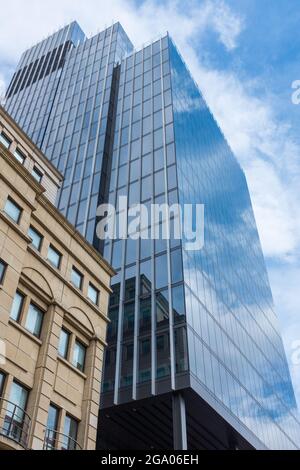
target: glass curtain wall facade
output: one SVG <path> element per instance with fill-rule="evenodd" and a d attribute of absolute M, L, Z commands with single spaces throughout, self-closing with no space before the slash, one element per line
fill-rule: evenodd
<path fill-rule="evenodd" d="M 100 250 L 117 271 L 113 284 L 103 384 L 102 407 L 109 408 L 177 391 L 191 389 L 255 448 L 300 449 L 300 425 L 288 367 L 279 331 L 266 269 L 245 177 L 179 53 L 168 35 L 136 52 L 119 22 L 88 40 L 75 22 L 24 53 L 8 91 L 6 108 L 64 175 L 65 179 L 57 203 L 59 208 L 85 237 Z M 101 202 L 109 202 L 117 207 L 120 196 L 128 196 L 128 206 L 141 203 L 150 208 L 151 204 L 205 204 L 205 245 L 201 251 L 186 251 L 186 240 L 176 240 L 174 234 L 174 214 L 166 221 L 162 216 L 158 224 L 161 236 L 166 225 L 170 228 L 171 240 L 145 238 L 108 241 L 103 247 L 95 235 L 96 209 Z M 145 234 L 153 224 L 150 219 L 142 229 Z"/>
<path fill-rule="evenodd" d="M 295 448 L 300 446 L 300 433 L 299 418 L 287 362 L 276 315 L 266 269 L 246 180 L 244 175 L 198 89 L 192 79 L 174 44 L 170 41 L 171 69 L 179 196 L 181 204 L 201 201 L 205 206 L 205 245 L 202 250 L 193 252 L 183 250 L 185 291 L 191 383 L 193 387 L 201 393 L 204 385 L 208 393 L 253 433 L 269 448 Z"/>
<path fill-rule="evenodd" d="M 57 204 L 60 210 L 92 244 L 94 240 L 96 210 L 99 202 L 103 201 L 106 186 L 113 118 L 115 94 L 118 77 L 118 70 L 115 66 L 125 55 L 132 51 L 133 47 L 120 24 L 117 23 L 91 38 L 87 39 L 76 22 L 56 33 L 24 54 L 18 67 L 17 71 L 7 92 L 6 109 L 64 176 L 63 186 Z M 15 85 L 16 77 L 23 76 L 23 70 L 31 68 L 32 63 L 37 65 L 34 78 L 30 75 L 25 88 Z M 25 80 L 29 72 L 25 72 Z M 60 52 L 59 62 L 57 56 Z"/>
<path fill-rule="evenodd" d="M 129 398 L 140 398 L 174 389 L 176 375 L 188 371 L 188 361 L 186 337 L 183 275 L 181 241 L 175 240 L 169 242 L 162 237 L 158 240 L 145 239 L 139 240 L 118 240 L 106 243 L 104 255 L 119 272 L 114 281 L 114 294 L 111 299 L 111 323 L 108 334 L 109 346 L 106 358 L 104 392 L 114 391 L 114 404 Z M 169 42 L 167 36 L 122 61 L 113 152 L 109 202 L 117 207 L 120 196 L 128 196 L 128 206 L 143 202 L 149 209 L 151 204 L 178 203 L 177 171 L 176 167 L 169 50 Z M 149 225 L 142 228 L 146 233 L 152 224 L 149 220 Z M 174 319 L 174 329 L 170 319 Z M 172 348 L 172 361 L 170 353 Z"/>
<path fill-rule="evenodd" d="M 246 180 L 242 171 L 172 41 L 167 36 L 122 61 L 112 164 L 109 202 L 117 206 L 120 196 L 127 196 L 129 206 L 135 203 L 152 204 L 205 204 L 205 247 L 199 251 L 185 251 L 185 243 L 177 240 L 117 240 L 106 244 L 104 254 L 118 272 L 114 282 L 114 294 L 111 298 L 110 319 L 104 381 L 104 396 L 110 397 L 105 403 L 121 404 L 130 399 L 140 399 L 184 387 L 187 372 L 192 387 L 216 409 L 241 433 L 258 440 L 268 448 L 297 448 L 300 444 L 300 429 L 292 384 L 278 325 Z M 171 235 L 173 222 L 170 218 Z"/>
<path fill-rule="evenodd" d="M 75 22 L 63 28 L 51 36 L 26 51 L 22 56 L 6 93 L 6 108 L 9 113 L 40 148 L 41 147 L 48 123 L 49 118 L 66 59 L 70 50 L 75 47 L 80 43 L 84 41 L 85 36 L 77 23 Z"/>

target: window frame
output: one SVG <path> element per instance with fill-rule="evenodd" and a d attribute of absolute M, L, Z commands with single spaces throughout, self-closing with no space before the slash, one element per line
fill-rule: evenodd
<path fill-rule="evenodd" d="M 0 143 L 8 150 L 12 144 L 13 141 L 9 138 L 5 132 L 1 131 L 0 134 Z"/>
<path fill-rule="evenodd" d="M 1 266 L 3 270 L 2 269 L 2 274 L 0 271 L 0 285 L 4 285 L 3 284 L 7 270 L 8 265 L 7 264 L 4 260 L 0 259 L 0 266 Z"/>
<path fill-rule="evenodd" d="M 30 237 L 32 241 L 31 246 L 34 247 L 39 253 L 41 250 L 44 238 L 42 234 L 31 225 L 30 225 L 28 231 L 28 233 L 29 239 Z M 33 240 L 30 235 L 30 230 L 36 234 L 40 239 L 40 242 L 38 247 L 34 245 Z"/>
<path fill-rule="evenodd" d="M 58 428 L 59 426 L 61 412 L 61 408 L 55 405 L 54 405 L 51 401 L 48 409 L 47 422 L 46 430 L 47 434 L 47 438 L 46 445 L 47 445 L 46 450 L 52 450 L 56 449 L 57 443 L 57 434 L 59 430 Z M 53 430 L 50 426 L 49 420 L 50 416 L 50 411 L 51 409 L 55 411 L 55 423 L 54 428 Z"/>
<path fill-rule="evenodd" d="M 84 275 L 81 272 L 77 267 L 73 265 L 71 271 L 71 282 L 73 286 L 81 291 L 82 291 L 84 279 Z M 79 286 L 73 281 L 73 273 L 79 277 L 80 281 Z"/>
<path fill-rule="evenodd" d="M 11 220 L 18 225 L 20 224 L 21 219 L 23 210 L 21 206 L 19 206 L 19 204 L 15 202 L 16 201 L 9 196 L 8 196 L 4 207 L 4 211 L 5 213 L 10 219 Z M 8 203 L 12 204 L 19 212 L 18 218 L 16 219 L 15 219 L 7 212 L 6 207 Z"/>
<path fill-rule="evenodd" d="M 25 324 L 25 329 L 32 335 L 38 339 L 40 339 L 43 327 L 45 313 L 35 302 L 31 301 L 28 308 L 26 315 Z M 31 331 L 27 326 L 30 310 L 31 307 L 34 307 L 40 314 L 41 312 L 41 321 L 38 333 L 37 335 L 36 333 Z"/>
<path fill-rule="evenodd" d="M 62 327 L 61 330 L 59 339 L 58 350 L 58 356 L 61 358 L 65 360 L 68 360 L 70 351 L 71 335 L 72 335 L 66 328 Z M 60 352 L 61 340 L 63 331 L 65 333 L 66 333 L 68 338 L 67 343 L 66 351 L 65 355 L 62 355 Z"/>
<path fill-rule="evenodd" d="M 94 304 L 92 305 L 99 306 L 100 292 L 100 290 L 95 287 L 93 283 L 89 282 L 88 288 L 88 292 L 87 296 L 89 300 Z M 89 294 L 91 288 L 96 294 L 96 302 L 94 302 L 94 301 Z"/>
<path fill-rule="evenodd" d="M 24 307 L 25 300 L 26 296 L 19 290 L 17 289 L 14 297 L 10 313 L 10 319 L 16 322 L 16 323 L 20 323 Z M 18 311 L 17 318 L 13 318 L 12 315 L 12 311 L 17 294 L 18 295 L 19 295 L 21 299 L 21 303 L 20 303 Z"/>
<path fill-rule="evenodd" d="M 1 369 L 0 371 L 0 379 L 1 377 L 0 384 L 0 397 L 4 396 L 3 395 L 4 390 L 7 376 Z"/>
<path fill-rule="evenodd" d="M 8 410 L 14 409 L 18 410 L 16 414 L 20 427 L 20 436 L 16 436 L 12 428 L 11 430 L 11 419 L 8 413 L 4 420 L 4 424 L 7 424 L 9 427 L 9 431 L 8 436 L 11 437 L 18 442 L 21 443 L 22 435 L 24 430 L 23 427 L 25 422 L 24 419 L 27 414 L 27 409 L 29 401 L 29 398 L 31 390 L 25 385 L 21 382 L 15 378 L 10 385 L 8 396 Z M 23 391 L 24 393 L 24 399 L 25 397 L 24 404 L 17 400 L 14 400 L 13 394 L 19 390 L 14 391 L 13 387 L 19 387 L 22 391 L 21 398 L 23 398 Z"/>
<path fill-rule="evenodd" d="M 65 416 L 63 430 L 65 439 L 68 441 L 68 445 L 66 450 L 75 450 L 71 448 L 70 447 L 70 442 L 74 444 L 72 445 L 76 445 L 77 443 L 79 429 L 80 421 L 68 413 L 67 412 Z M 67 435 L 66 429 L 67 419 L 71 421 L 69 422 L 72 423 L 72 422 L 76 424 L 76 435 L 77 436 L 73 437 L 70 432 Z"/>
<path fill-rule="evenodd" d="M 36 181 L 40 184 L 41 184 L 44 174 L 40 169 L 35 166 L 34 166 L 32 170 L 31 174 Z"/>
<path fill-rule="evenodd" d="M 9 392 L 9 401 L 21 409 L 26 413 L 27 408 L 29 399 L 30 389 L 21 382 L 15 378 L 14 379 L 11 384 Z M 14 404 L 16 403 L 12 402 L 11 397 L 12 389 L 13 385 L 16 385 L 23 389 L 26 393 L 26 401 L 24 407 L 25 408 L 20 407 L 20 404 Z"/>
<path fill-rule="evenodd" d="M 25 154 L 17 147 L 14 152 L 14 156 L 18 162 L 22 165 L 24 165 L 25 164 L 26 158 Z"/>
<path fill-rule="evenodd" d="M 80 339 L 76 338 L 74 344 L 72 358 L 72 364 L 79 372 L 84 373 L 86 364 L 87 347 Z M 79 363 L 75 363 L 75 359 L 74 357 L 76 349 L 76 346 L 80 346 L 80 347 L 84 348 L 84 359 L 82 367 L 78 367 Z"/>
<path fill-rule="evenodd" d="M 62 254 L 55 248 L 53 244 L 50 243 L 48 249 L 47 257 L 47 261 L 56 269 L 60 270 L 62 261 Z M 59 259 L 59 261 L 58 265 L 55 265 L 49 257 L 49 254 L 50 250 L 51 250 L 58 255 Z"/>

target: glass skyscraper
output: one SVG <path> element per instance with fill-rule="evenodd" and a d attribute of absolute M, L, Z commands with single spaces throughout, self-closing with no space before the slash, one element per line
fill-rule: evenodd
<path fill-rule="evenodd" d="M 171 38 L 167 35 L 136 52 L 119 23 L 87 40 L 77 24 L 73 23 L 24 54 L 7 93 L 6 108 L 66 177 L 57 205 L 60 209 L 104 255 L 117 271 L 113 284 L 103 381 L 102 403 L 99 422 L 99 448 L 120 449 L 249 449 L 300 449 L 300 423 L 287 362 L 275 312 L 266 269 L 245 177 Z M 118 209 L 120 196 L 127 196 L 130 208 L 133 204 L 205 204 L 205 247 L 198 251 L 187 251 L 185 240 L 177 240 L 173 233 L 175 221 L 172 215 L 159 224 L 170 228 L 171 239 L 128 238 L 101 242 L 95 232 L 97 205 L 107 201 Z"/>
<path fill-rule="evenodd" d="M 89 241 L 93 242 L 95 227 L 95 215 L 98 204 L 104 196 L 103 192 L 107 179 L 107 167 L 113 129 L 113 107 L 117 88 L 115 64 L 126 54 L 132 51 L 133 47 L 120 24 L 118 23 L 88 40 L 78 25 L 74 22 L 24 53 L 7 92 L 7 110 L 23 129 L 44 152 L 51 161 L 64 174 L 64 182 L 57 206 Z"/>

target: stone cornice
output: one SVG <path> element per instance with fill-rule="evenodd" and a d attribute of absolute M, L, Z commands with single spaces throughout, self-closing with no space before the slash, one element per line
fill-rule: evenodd
<path fill-rule="evenodd" d="M 49 169 L 58 179 L 59 181 L 63 181 L 63 176 L 57 169 L 47 158 L 41 151 L 21 128 L 12 117 L 8 114 L 4 108 L 0 104 L 0 117 L 3 116 L 3 119 L 8 121 L 9 124 L 13 129 L 17 135 L 17 136 L 21 138 L 15 140 L 19 140 L 22 145 L 22 141 L 24 141 L 28 147 L 32 150 L 32 152 L 38 156 Z"/>

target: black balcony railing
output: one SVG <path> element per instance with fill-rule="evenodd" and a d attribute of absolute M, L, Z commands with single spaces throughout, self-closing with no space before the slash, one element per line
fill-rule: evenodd
<path fill-rule="evenodd" d="M 31 422 L 31 418 L 26 412 L 26 411 L 15 404 L 3 398 L 0 398 L 0 435 L 8 438 L 14 441 L 25 449 L 29 448 L 28 447 L 28 442 Z"/>
<path fill-rule="evenodd" d="M 81 447 L 76 440 L 68 435 L 63 434 L 51 429 L 46 429 L 43 450 L 67 450 L 71 451 L 76 450 L 82 450 Z"/>

